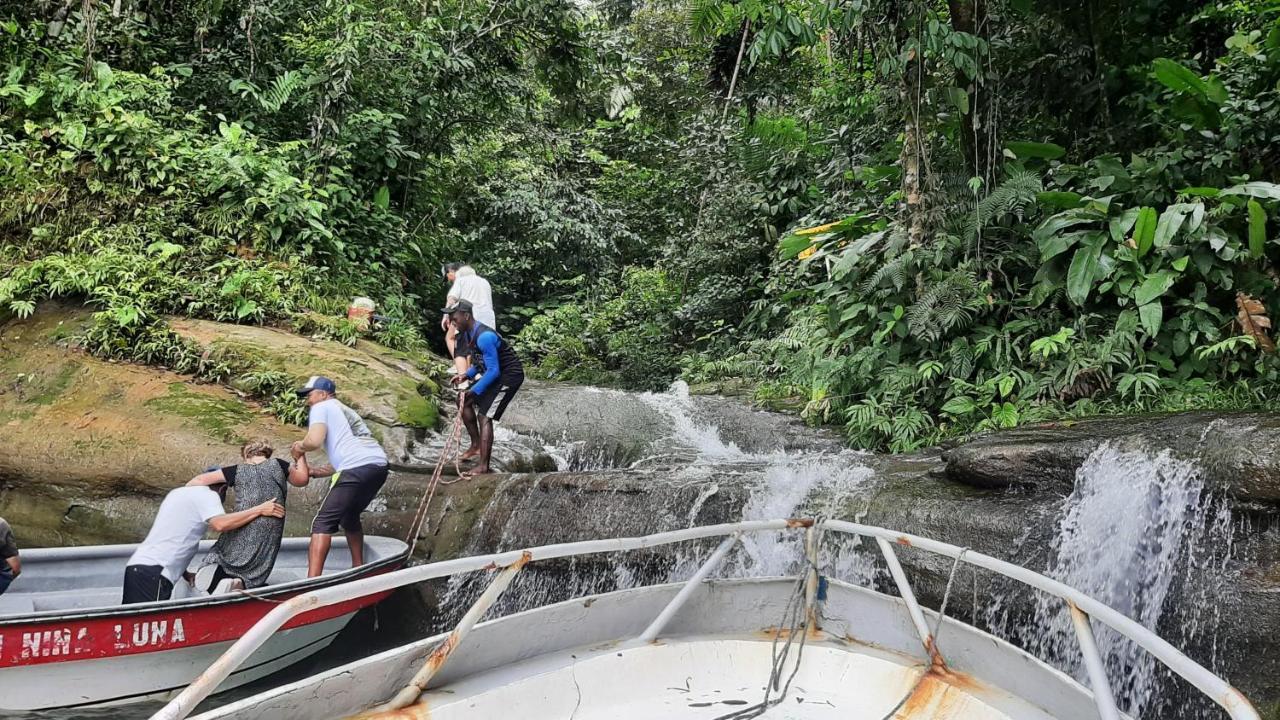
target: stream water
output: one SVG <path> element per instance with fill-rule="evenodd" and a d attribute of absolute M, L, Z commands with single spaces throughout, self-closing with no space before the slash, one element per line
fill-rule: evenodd
<path fill-rule="evenodd" d="M 1026 565 L 1084 591 L 1158 633 L 1178 647 L 1196 649 L 1196 658 L 1211 667 L 1217 659 L 1217 612 L 1231 547 L 1231 517 L 1225 505 L 1206 493 L 1196 464 L 1144 448 L 1103 445 L 1079 469 L 1073 492 L 1021 517 L 1020 543 L 1001 552 L 982 549 Z M 563 471 L 622 471 L 674 487 L 696 487 L 698 492 L 680 494 L 687 506 L 668 501 L 642 510 L 667 515 L 663 528 L 694 524 L 708 500 L 737 489 L 743 499 L 735 519 L 767 519 L 797 516 L 835 516 L 855 520 L 883 485 L 885 457 L 839 449 L 819 436 L 806 445 L 783 433 L 744 433 L 745 416 L 738 410 L 724 415 L 718 402 L 692 397 L 679 384 L 668 392 L 632 396 L 605 390 L 617 404 L 638 400 L 662 419 L 662 431 L 651 433 L 648 442 L 619 454 L 617 447 L 567 435 L 540 443 Z M 1086 684 L 1070 619 L 1061 602 L 1013 582 L 984 577 L 982 595 L 951 606 L 954 612 L 1050 661 Z M 689 577 L 710 547 L 704 545 L 675 551 L 664 561 L 638 565 L 619 557 L 606 566 L 590 563 L 526 577 L 498 612 L 507 612 L 579 593 Z M 1096 622 L 1095 630 L 1118 701 L 1134 718 L 1209 718 L 1215 711 L 1170 691 L 1170 675 L 1131 642 Z M 783 575 L 797 571 L 801 554 L 797 535 L 764 534 L 747 538 L 719 574 L 726 576 Z M 875 544 L 847 542 L 825 548 L 827 571 L 841 579 L 893 592 Z M 446 599 L 463 607 L 479 588 L 462 580 L 451 587 Z M 546 493 L 528 493 L 520 513 L 537 513 Z M 504 538 L 502 549 L 520 546 L 528 532 L 513 527 Z M 900 527 L 906 531 L 931 536 L 930 528 Z M 581 506 L 589 512 L 600 500 L 584 498 Z M 959 544 L 970 544 L 963 538 L 941 538 Z M 642 509 L 622 504 L 632 514 Z"/>

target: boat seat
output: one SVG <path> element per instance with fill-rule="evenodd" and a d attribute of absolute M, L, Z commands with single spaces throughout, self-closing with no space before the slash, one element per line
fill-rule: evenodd
<path fill-rule="evenodd" d="M 13 594 L 11 595 L 0 595 L 0 615 L 10 615 L 23 614 L 35 612 L 34 602 L 24 594 Z"/>

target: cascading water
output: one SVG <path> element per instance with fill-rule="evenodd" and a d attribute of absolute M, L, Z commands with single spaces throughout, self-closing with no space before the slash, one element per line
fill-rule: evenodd
<path fill-rule="evenodd" d="M 1092 453 L 1078 471 L 1072 493 L 1064 502 L 1047 574 L 1093 597 L 1185 648 L 1195 644 L 1204 628 L 1211 626 L 1216 605 L 1210 598 L 1230 551 L 1231 535 L 1229 511 L 1206 495 L 1200 471 L 1194 463 L 1173 458 L 1168 452 L 1153 453 L 1142 449 L 1120 449 L 1107 443 Z M 1156 660 L 1127 639 L 1095 621 L 1094 629 L 1117 699 L 1133 718 L 1156 709 L 1155 697 L 1160 686 Z M 1033 618 L 1011 632 L 1036 655 L 1050 659 L 1087 684 L 1068 610 L 1056 599 L 1038 593 Z"/>

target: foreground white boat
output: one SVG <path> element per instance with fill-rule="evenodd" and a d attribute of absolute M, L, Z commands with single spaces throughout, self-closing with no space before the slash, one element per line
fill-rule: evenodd
<path fill-rule="evenodd" d="M 281 602 L 310 591 L 387 573 L 404 565 L 407 544 L 394 538 L 366 537 L 366 565 L 352 569 L 344 540 L 336 540 L 323 576 L 306 579 L 308 538 L 285 538 L 268 584 L 249 593 L 210 595 L 192 590 L 186 582 L 178 582 L 169 601 L 121 605 L 124 568 L 136 545 L 120 545 L 33 549 L 22 551 L 23 573 L 0 598 L 0 711 L 76 708 L 166 699 L 191 682 L 228 647 Z M 255 651 L 252 657 L 222 682 L 221 691 L 247 683 L 300 661 L 325 648 L 359 609 L 377 602 L 385 593 L 366 594 L 298 616 Z M 204 541 L 192 564 L 198 564 L 214 542 Z"/>
<path fill-rule="evenodd" d="M 464 719 L 716 718 L 747 717 L 866 720 L 923 718 L 969 720 L 1118 720 L 1126 717 L 1116 708 L 1092 634 L 1091 621 L 1102 622 L 1129 637 L 1238 720 L 1258 720 L 1258 714 L 1240 693 L 1143 627 L 1069 587 L 1009 563 L 932 540 L 840 521 L 778 520 L 705 527 L 645 537 L 574 543 L 431 564 L 297 597 L 272 612 L 152 720 L 176 720 L 189 714 L 208 692 L 294 614 L 348 598 L 352 592 L 379 592 L 408 583 L 493 568 L 493 581 L 453 632 L 394 649 L 199 715 L 199 720 L 314 719 L 346 717 Z M 1070 606 L 1093 691 L 1023 651 L 980 630 L 920 607 L 893 550 L 895 544 L 911 546 L 996 572 L 1062 598 Z M 476 624 L 515 576 L 530 562 L 585 554 L 631 550 L 716 536 L 728 536 L 688 582 L 635 588 L 572 600 Z M 707 579 L 744 533 L 805 531 L 810 569 L 799 578 Z M 874 537 L 900 592 L 898 598 L 819 576 L 816 562 L 822 535 L 835 532 Z"/>

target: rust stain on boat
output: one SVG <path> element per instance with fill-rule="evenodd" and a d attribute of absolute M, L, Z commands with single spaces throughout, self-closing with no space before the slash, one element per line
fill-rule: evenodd
<path fill-rule="evenodd" d="M 792 636 L 792 628 L 780 628 L 772 626 L 761 630 L 760 634 L 771 640 L 775 639 L 786 640 Z M 820 640 L 826 638 L 828 635 L 818 628 L 810 626 L 807 633 L 808 640 Z"/>
<path fill-rule="evenodd" d="M 984 689 L 983 685 L 970 675 L 949 669 L 930 642 L 931 665 L 922 678 L 918 681 L 911 694 L 893 716 L 891 720 L 951 720 L 960 718 L 965 711 L 964 697 L 975 695 Z"/>
<path fill-rule="evenodd" d="M 909 547 L 913 547 L 911 541 L 905 536 L 898 536 L 895 541 L 898 544 Z"/>
<path fill-rule="evenodd" d="M 811 518 L 790 518 L 786 520 L 786 526 L 789 528 L 811 528 L 814 524 L 814 520 Z"/>

